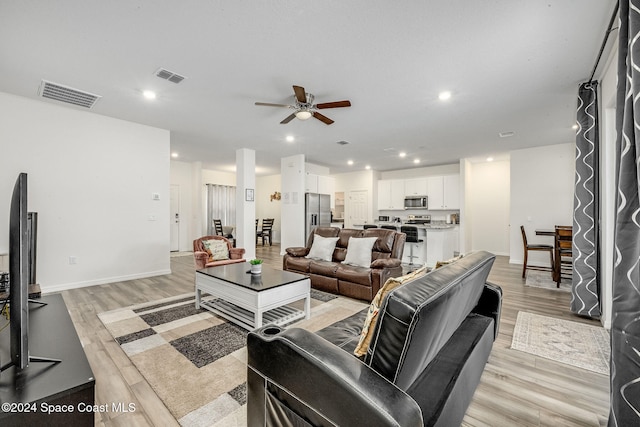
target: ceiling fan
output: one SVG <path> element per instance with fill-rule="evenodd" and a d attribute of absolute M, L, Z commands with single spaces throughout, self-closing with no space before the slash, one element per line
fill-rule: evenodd
<path fill-rule="evenodd" d="M 314 95 L 306 92 L 304 88 L 300 86 L 293 85 L 295 105 L 279 104 L 273 103 L 255 102 L 255 105 L 262 106 L 284 107 L 296 110 L 293 113 L 280 122 L 282 125 L 288 123 L 295 118 L 302 120 L 306 120 L 311 117 L 314 117 L 319 120 L 328 125 L 334 123 L 334 121 L 318 112 L 317 110 L 323 109 L 345 107 L 350 107 L 351 105 L 350 101 L 346 100 L 326 103 L 314 104 Z"/>

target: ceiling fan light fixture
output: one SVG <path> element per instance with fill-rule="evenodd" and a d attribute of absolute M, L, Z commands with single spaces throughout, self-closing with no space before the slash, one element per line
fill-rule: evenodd
<path fill-rule="evenodd" d="M 296 117 L 301 120 L 305 120 L 309 119 L 312 115 L 312 114 L 310 111 L 306 110 L 299 110 L 301 111 L 297 111 L 295 114 Z"/>

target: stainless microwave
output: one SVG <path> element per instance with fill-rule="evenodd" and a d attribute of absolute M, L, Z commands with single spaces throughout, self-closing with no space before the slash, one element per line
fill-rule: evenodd
<path fill-rule="evenodd" d="M 427 200 L 427 196 L 407 196 L 404 200 L 404 209 L 427 209 L 428 207 Z"/>

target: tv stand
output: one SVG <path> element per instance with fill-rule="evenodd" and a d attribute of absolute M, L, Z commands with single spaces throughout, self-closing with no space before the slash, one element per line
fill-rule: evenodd
<path fill-rule="evenodd" d="M 95 401 L 95 379 L 61 294 L 42 296 L 42 302 L 48 305 L 29 311 L 29 349 L 36 354 L 47 354 L 57 359 L 30 357 L 30 362 L 51 362 L 49 363 L 30 363 L 28 367 L 18 371 L 15 366 L 8 366 L 0 374 L 0 403 L 30 404 L 30 408 L 37 408 L 36 412 L 4 412 L 0 409 L 0 426 L 23 425 L 64 425 L 69 426 L 94 424 L 94 413 L 90 410 L 85 412 L 78 409 L 93 408 Z M 9 332 L 8 328 L 0 333 L 0 360 L 9 361 Z M 74 412 L 44 413 L 40 410 L 48 405 L 72 405 Z"/>
<path fill-rule="evenodd" d="M 62 361 L 58 359 L 34 356 L 28 355 L 29 363 L 33 362 L 54 363 L 59 363 Z M 29 299 L 27 301 L 31 303 L 39 304 L 41 306 L 45 306 L 49 303 L 39 300 Z M 12 361 L 0 367 L 0 373 L 4 371 L 10 367 L 16 365 Z"/>

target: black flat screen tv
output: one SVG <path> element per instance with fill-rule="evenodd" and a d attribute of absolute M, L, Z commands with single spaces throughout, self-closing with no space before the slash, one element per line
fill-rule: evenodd
<path fill-rule="evenodd" d="M 10 286 L 9 290 L 10 334 L 10 348 L 11 364 L 18 369 L 25 369 L 28 365 L 28 287 L 29 269 L 28 264 L 29 252 L 27 197 L 27 173 L 21 173 L 18 177 L 13 191 L 10 208 L 9 241 L 9 268 Z"/>
<path fill-rule="evenodd" d="M 27 173 L 20 173 L 15 184 L 10 207 L 9 234 L 9 304 L 10 326 L 10 361 L 0 368 L 0 373 L 13 365 L 17 371 L 25 369 L 31 361 L 56 363 L 60 360 L 30 356 L 28 335 L 29 329 L 29 302 L 35 302 L 41 305 L 47 304 L 28 299 L 30 277 L 33 272 L 30 267 L 30 257 L 35 255 L 31 250 L 35 250 L 35 244 L 30 243 L 29 215 L 27 205 Z"/>

